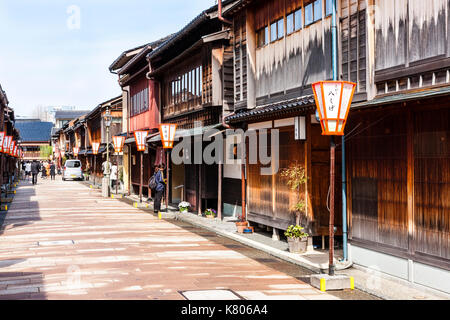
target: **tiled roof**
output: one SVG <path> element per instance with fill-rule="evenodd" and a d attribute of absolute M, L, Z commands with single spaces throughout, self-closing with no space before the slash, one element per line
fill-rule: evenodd
<path fill-rule="evenodd" d="M 238 113 L 232 115 L 225 118 L 225 123 L 234 123 L 254 119 L 269 117 L 279 114 L 285 114 L 308 109 L 312 107 L 315 108 L 315 103 L 313 95 L 308 95 L 293 99 L 257 107 L 253 109 Z"/>
<path fill-rule="evenodd" d="M 61 119 L 69 119 L 71 120 L 79 117 L 90 112 L 90 110 L 61 110 L 55 112 L 55 118 L 56 120 Z"/>
<path fill-rule="evenodd" d="M 15 122 L 15 126 L 20 132 L 20 137 L 23 142 L 37 142 L 50 141 L 51 137 L 51 133 L 53 126 L 53 122 L 29 121 L 24 121 L 18 120 Z"/>

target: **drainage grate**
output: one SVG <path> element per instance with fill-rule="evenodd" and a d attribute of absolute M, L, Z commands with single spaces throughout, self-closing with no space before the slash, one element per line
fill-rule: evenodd
<path fill-rule="evenodd" d="M 229 289 L 214 289 L 212 290 L 198 290 L 178 291 L 186 300 L 245 300 L 244 298 L 235 292 Z"/>
<path fill-rule="evenodd" d="M 40 246 L 47 246 L 72 245 L 74 244 L 74 241 L 72 240 L 61 240 L 57 241 L 43 241 L 37 242 L 37 245 Z"/>

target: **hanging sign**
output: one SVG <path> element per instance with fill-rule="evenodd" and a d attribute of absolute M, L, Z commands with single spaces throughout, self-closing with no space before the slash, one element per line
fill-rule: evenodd
<path fill-rule="evenodd" d="M 0 152 L 3 152 L 3 144 L 6 133 L 3 131 L 1 132 L 0 133 Z"/>
<path fill-rule="evenodd" d="M 99 146 L 100 148 L 100 143 L 98 142 L 93 142 L 92 145 L 92 150 L 94 155 L 97 155 L 98 154 Z"/>
<path fill-rule="evenodd" d="M 8 153 L 9 149 L 9 146 L 12 140 L 12 136 L 6 136 L 4 139 L 4 141 L 2 151 L 4 153 Z"/>
<path fill-rule="evenodd" d="M 322 128 L 322 135 L 343 135 L 346 122 L 356 85 L 355 83 L 344 81 L 321 81 L 313 84 L 312 86 L 314 93 L 316 104 L 319 114 L 320 121 Z"/>
<path fill-rule="evenodd" d="M 125 140 L 125 137 L 123 136 L 113 136 L 113 141 L 115 152 L 118 153 L 122 152 Z"/>
<path fill-rule="evenodd" d="M 16 142 L 17 141 L 12 141 L 9 148 L 9 153 L 12 157 L 13 156 L 14 146 L 15 148 Z"/>
<path fill-rule="evenodd" d="M 162 143 L 164 149 L 171 148 L 173 148 L 173 143 L 174 143 L 177 124 L 160 124 L 159 129 L 161 137 Z"/>
<path fill-rule="evenodd" d="M 64 158 L 65 152 L 66 151 L 62 150 L 60 152 L 60 157 L 63 158 Z"/>
<path fill-rule="evenodd" d="M 79 147 L 74 147 L 73 150 L 74 156 L 77 157 L 79 153 Z"/>
<path fill-rule="evenodd" d="M 148 131 L 136 131 L 134 132 L 137 148 L 138 151 L 144 151 L 145 149 L 146 143 L 146 139 L 148 135 Z"/>
<path fill-rule="evenodd" d="M 12 156 L 17 157 L 17 146 L 14 146 L 12 154 Z"/>

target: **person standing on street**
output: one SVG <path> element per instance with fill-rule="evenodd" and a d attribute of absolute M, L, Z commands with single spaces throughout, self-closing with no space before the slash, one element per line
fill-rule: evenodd
<path fill-rule="evenodd" d="M 40 170 L 40 164 L 35 159 L 31 165 L 32 181 L 33 185 L 36 185 L 37 183 L 37 177 Z"/>
<path fill-rule="evenodd" d="M 116 186 L 117 180 L 118 179 L 117 175 L 118 171 L 118 168 L 116 163 L 114 163 L 111 168 L 110 178 L 111 186 L 111 190 L 115 190 L 113 188 Z"/>
<path fill-rule="evenodd" d="M 156 191 L 154 203 L 154 213 L 157 213 L 159 218 L 161 214 L 161 212 L 160 214 L 161 208 L 161 201 L 164 194 L 165 187 L 165 183 L 163 174 L 164 170 L 164 165 L 159 165 L 161 166 L 156 167 L 155 178 L 156 182 L 156 186 L 155 191 Z"/>
<path fill-rule="evenodd" d="M 56 168 L 54 162 L 52 162 L 50 166 L 50 172 L 51 180 L 55 180 L 56 170 Z"/>
<path fill-rule="evenodd" d="M 28 180 L 31 176 L 31 162 L 29 161 L 27 161 L 25 165 L 25 171 L 26 179 Z"/>
<path fill-rule="evenodd" d="M 42 171 L 41 176 L 44 180 L 45 179 L 47 178 L 47 174 L 45 162 L 40 166 L 41 171 Z"/>

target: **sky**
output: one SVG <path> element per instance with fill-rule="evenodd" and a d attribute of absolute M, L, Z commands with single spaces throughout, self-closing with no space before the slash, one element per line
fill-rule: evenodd
<path fill-rule="evenodd" d="M 154 41 L 181 29 L 202 11 L 214 5 L 214 0 L 65 0 L 0 0 L 0 83 L 16 115 L 31 117 L 36 106 L 74 106 L 79 109 L 88 110 L 92 109 L 102 102 L 121 94 L 116 75 L 110 73 L 108 67 L 125 50 Z"/>

